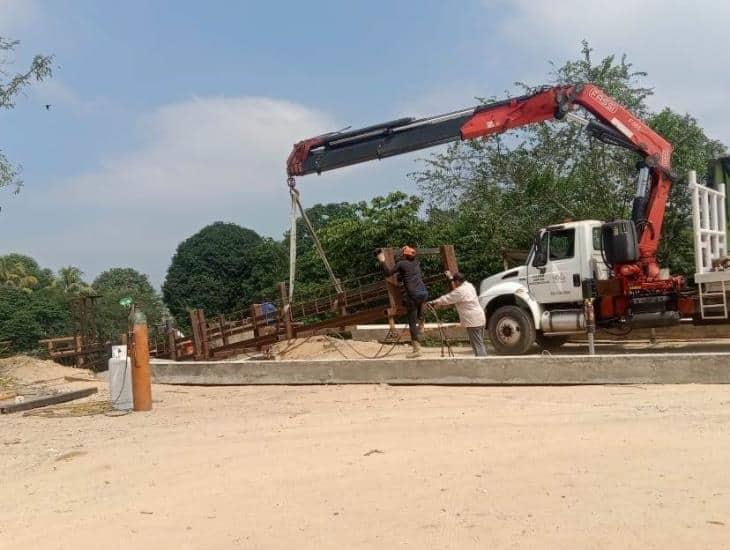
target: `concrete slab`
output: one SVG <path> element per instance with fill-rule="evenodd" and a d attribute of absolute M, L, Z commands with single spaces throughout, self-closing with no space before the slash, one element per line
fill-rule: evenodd
<path fill-rule="evenodd" d="M 432 358 L 412 360 L 389 359 L 375 360 L 220 361 L 202 362 L 174 362 L 154 359 L 151 366 L 153 383 L 207 385 L 301 385 L 326 384 L 460 385 L 539 385 L 594 384 L 723 384 L 730 383 L 730 353 L 695 353 L 691 354 L 659 353 L 650 354 L 494 357 L 482 358 Z"/>

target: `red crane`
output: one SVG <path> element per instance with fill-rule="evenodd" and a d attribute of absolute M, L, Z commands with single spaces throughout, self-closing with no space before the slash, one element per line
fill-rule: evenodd
<path fill-rule="evenodd" d="M 656 258 L 666 206 L 674 176 L 671 170 L 672 145 L 610 96 L 591 83 L 564 86 L 544 87 L 533 93 L 472 108 L 421 119 L 403 118 L 359 129 L 326 134 L 303 140 L 296 144 L 287 161 L 287 172 L 290 177 L 323 172 L 359 163 L 402 154 L 453 141 L 482 138 L 526 125 L 555 119 L 576 118 L 584 123 L 590 135 L 606 143 L 633 150 L 641 156 L 650 174 L 646 195 L 635 203 L 632 216 L 639 233 L 639 261 L 613 266 L 614 277 L 622 281 L 624 295 L 635 289 L 662 292 L 683 287 L 682 277 L 659 278 L 660 271 Z M 572 113 L 579 106 L 592 114 L 596 120 L 583 120 Z"/>

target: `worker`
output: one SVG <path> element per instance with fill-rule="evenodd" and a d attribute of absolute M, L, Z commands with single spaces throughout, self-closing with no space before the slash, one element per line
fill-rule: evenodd
<path fill-rule="evenodd" d="M 458 272 L 451 274 L 447 271 L 447 275 L 453 283 L 453 290 L 427 304 L 435 308 L 447 307 L 452 305 L 456 307 L 462 327 L 466 328 L 472 349 L 476 357 L 483 357 L 487 355 L 484 339 L 484 330 L 486 322 L 485 312 L 480 305 L 475 287 L 470 282 L 466 281 L 464 276 Z"/>
<path fill-rule="evenodd" d="M 420 338 L 420 326 L 423 316 L 423 305 L 428 299 L 428 291 L 423 279 L 420 263 L 416 257 L 416 250 L 409 246 L 405 246 L 401 249 L 402 259 L 396 262 L 395 267 L 389 268 L 385 265 L 385 256 L 381 249 L 376 255 L 386 276 L 398 274 L 405 291 L 405 302 L 411 339 L 412 351 L 407 357 L 412 358 L 420 357 L 421 353 Z"/>
<path fill-rule="evenodd" d="M 263 316 L 266 325 L 271 325 L 276 323 L 278 319 L 278 310 L 276 306 L 270 301 L 266 301 L 261 304 L 261 312 Z"/>

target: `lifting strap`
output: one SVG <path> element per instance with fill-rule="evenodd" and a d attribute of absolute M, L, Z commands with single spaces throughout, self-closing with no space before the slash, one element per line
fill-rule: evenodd
<path fill-rule="evenodd" d="M 324 264 L 328 274 L 338 294 L 344 293 L 339 280 L 335 275 L 328 260 L 314 228 L 301 203 L 299 193 L 295 181 L 293 177 L 288 177 L 288 184 L 291 198 L 290 259 L 289 300 L 291 304 L 294 291 L 294 284 L 296 265 L 296 229 L 297 214 L 300 214 L 312 237 L 317 251 Z"/>
<path fill-rule="evenodd" d="M 290 184 L 291 207 L 290 214 L 289 259 L 289 277 L 288 300 L 289 304 L 292 303 L 294 292 L 294 285 L 296 273 L 297 239 L 297 226 L 298 210 L 296 194 L 293 192 L 293 188 Z"/>

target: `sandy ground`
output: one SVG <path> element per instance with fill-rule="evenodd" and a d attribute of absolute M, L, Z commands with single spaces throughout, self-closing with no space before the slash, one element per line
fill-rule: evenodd
<path fill-rule="evenodd" d="M 272 346 L 271 353 L 272 357 L 278 360 L 313 359 L 378 359 L 382 358 L 395 359 L 405 359 L 407 354 L 412 353 L 412 348 L 409 343 L 382 343 L 339 338 L 334 336 L 317 335 L 306 338 L 280 342 Z M 431 357 L 449 356 L 449 348 L 445 345 L 433 347 L 422 347 L 422 356 Z M 461 343 L 454 343 L 451 347 L 451 353 L 455 356 L 474 356 L 471 348 Z"/>
<path fill-rule="evenodd" d="M 283 387 L 153 387 L 154 412 L 125 415 L 52 418 L 14 414 L 0 417 L 0 483 L 4 504 L 0 518 L 0 548 L 216 548 L 479 548 L 657 548 L 725 548 L 730 540 L 730 392 L 725 386 L 678 386 L 499 387 L 399 387 L 377 386 Z"/>
<path fill-rule="evenodd" d="M 346 340 L 332 336 L 312 336 L 312 337 L 280 342 L 271 347 L 272 357 L 279 360 L 320 359 L 404 359 L 412 350 L 408 343 L 386 344 L 370 341 Z M 707 339 L 699 341 L 673 340 L 663 339 L 653 343 L 641 340 L 619 342 L 602 340 L 596 341 L 596 354 L 645 353 L 675 353 L 726 352 L 730 351 L 730 339 Z M 561 355 L 580 355 L 588 353 L 587 343 L 571 342 L 551 352 L 544 351 L 536 345 L 530 353 L 536 355 L 542 354 Z M 450 348 L 436 344 L 422 347 L 422 355 L 429 358 L 448 357 Z M 466 342 L 450 342 L 451 352 L 454 357 L 473 357 L 473 351 Z M 243 359 L 252 358 L 251 354 L 244 354 L 234 359 Z M 493 347 L 487 342 L 488 353 L 494 353 Z"/>

